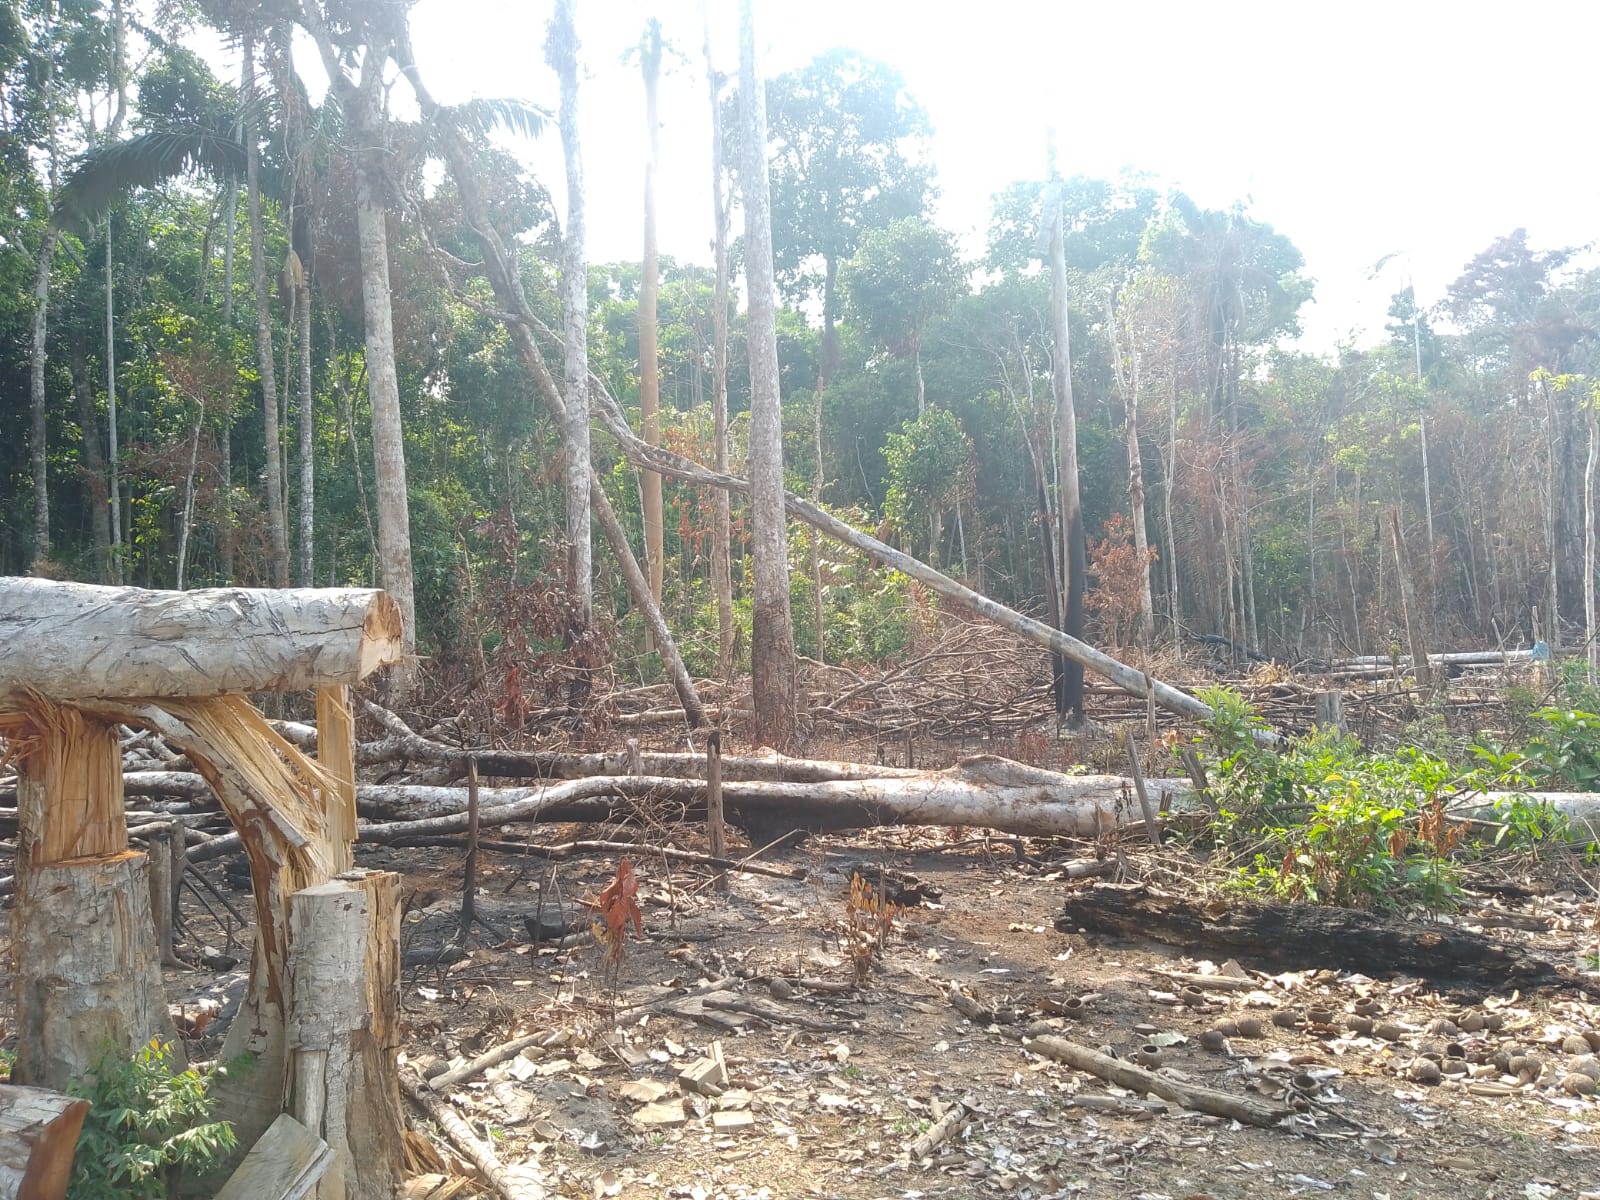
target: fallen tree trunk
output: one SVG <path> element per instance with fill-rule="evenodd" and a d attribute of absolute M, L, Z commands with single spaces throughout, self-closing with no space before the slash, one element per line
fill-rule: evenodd
<path fill-rule="evenodd" d="M 1496 665 L 1534 661 L 1533 650 L 1508 650 L 1504 651 L 1474 651 L 1433 653 L 1426 655 L 1431 666 L 1471 665 Z M 1330 663 L 1330 671 L 1335 672 L 1348 669 L 1385 668 L 1397 667 L 1409 670 L 1412 660 L 1411 656 L 1401 656 L 1397 659 L 1386 656 L 1358 656 Z"/>
<path fill-rule="evenodd" d="M 217 589 L 171 592 L 59 582 L 31 577 L 0 580 L 0 695 L 35 691 L 58 702 L 108 697 L 191 698 L 237 692 L 294 691 L 347 682 L 401 657 L 402 633 L 398 605 L 383 592 L 369 589 Z"/>
<path fill-rule="evenodd" d="M 1147 1070 L 1061 1037 L 1048 1035 L 1024 1043 L 1029 1050 L 1137 1093 L 1156 1095 L 1191 1110 L 1218 1116 L 1265 1128 L 1275 1127 L 1291 1114 L 1289 1107 L 1206 1087 L 1168 1074 Z"/>
<path fill-rule="evenodd" d="M 1113 828 L 1143 825 L 1129 784 L 1119 776 L 1067 776 L 991 756 L 976 756 L 944 770 L 902 776 L 820 782 L 722 781 L 722 795 L 730 817 L 760 842 L 796 830 L 812 832 L 906 824 L 992 828 L 1024 836 L 1094 836 Z M 552 811 L 576 801 L 615 796 L 635 802 L 672 803 L 698 809 L 705 805 L 705 782 L 656 776 L 621 776 L 577 780 L 542 788 L 481 789 L 480 826 L 550 819 Z M 364 812 L 416 818 L 382 825 L 363 824 L 360 839 L 374 841 L 465 830 L 467 824 L 465 788 L 384 785 L 363 787 L 359 793 Z M 1188 789 L 1186 782 L 1155 780 L 1149 784 L 1158 791 L 1164 786 Z"/>
<path fill-rule="evenodd" d="M 1180 946 L 1193 953 L 1204 951 L 1252 959 L 1288 969 L 1327 968 L 1381 976 L 1404 975 L 1476 985 L 1492 990 L 1575 983 L 1576 977 L 1514 942 L 1473 933 L 1458 928 L 1333 907 L 1235 902 L 1221 909 L 1208 900 L 1165 894 L 1142 884 L 1120 885 L 1099 883 L 1070 893 L 1055 925 L 1059 931 L 1114 935 Z"/>

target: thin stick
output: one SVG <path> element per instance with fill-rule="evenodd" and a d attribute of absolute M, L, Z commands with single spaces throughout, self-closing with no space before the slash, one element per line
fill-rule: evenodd
<path fill-rule="evenodd" d="M 707 822 L 711 856 L 720 859 L 726 859 L 726 838 L 722 794 L 722 778 L 720 730 L 713 729 L 708 734 L 706 754 L 707 802 Z M 727 893 L 729 889 L 729 879 L 726 871 L 719 871 L 713 882 L 717 892 Z"/>
<path fill-rule="evenodd" d="M 467 808 L 468 818 L 467 841 L 463 872 L 463 892 L 459 932 L 456 940 L 460 945 L 467 942 L 476 916 L 475 909 L 479 824 L 479 781 L 476 757 L 469 757 L 467 764 Z"/>
<path fill-rule="evenodd" d="M 543 1200 L 549 1194 L 541 1183 L 531 1178 L 513 1178 L 494 1153 L 492 1147 L 478 1139 L 464 1120 L 448 1106 L 429 1094 L 410 1075 L 402 1074 L 400 1078 L 401 1087 L 441 1128 L 455 1147 L 476 1166 L 498 1195 L 507 1200 Z"/>
<path fill-rule="evenodd" d="M 534 1034 L 527 1035 L 499 1045 L 459 1067 L 444 1072 L 428 1081 L 427 1087 L 433 1092 L 440 1092 L 474 1077 L 483 1071 L 515 1056 L 523 1050 L 543 1042 L 548 1043 L 552 1036 L 552 1031 L 545 1030 Z"/>
<path fill-rule="evenodd" d="M 1132 778 L 1143 815 L 1148 836 L 1152 844 L 1159 846 L 1162 842 L 1162 834 L 1155 809 L 1149 798 L 1133 734 L 1131 727 L 1124 727 L 1125 743 Z"/>

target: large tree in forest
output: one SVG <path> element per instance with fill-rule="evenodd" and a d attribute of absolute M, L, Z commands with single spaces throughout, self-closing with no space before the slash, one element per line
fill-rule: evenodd
<path fill-rule="evenodd" d="M 1065 215 L 1058 187 L 1046 189 L 1045 216 L 1051 286 L 1052 387 L 1055 402 L 1054 419 L 1058 489 L 1058 563 L 1060 575 L 1062 630 L 1071 637 L 1082 639 L 1087 562 L 1080 493 L 1077 425 L 1073 393 L 1065 254 Z M 1075 660 L 1059 663 L 1054 684 L 1057 716 L 1078 723 L 1084 717 L 1083 666 Z"/>
<path fill-rule="evenodd" d="M 561 82 L 560 125 L 567 181 L 567 219 L 562 241 L 561 283 L 566 414 L 562 435 L 565 464 L 569 602 L 573 616 L 572 639 L 579 649 L 579 665 L 586 668 L 588 643 L 593 620 L 590 503 L 589 371 L 587 345 L 587 269 L 584 183 L 578 121 L 578 41 L 573 0 L 558 0 L 547 38 L 546 57 Z M 573 699 L 581 702 L 587 687 L 587 673 L 580 670 Z"/>
<path fill-rule="evenodd" d="M 647 146 L 644 191 L 644 238 L 638 312 L 641 434 L 650 445 L 660 445 L 660 366 L 658 346 L 657 305 L 660 283 L 660 259 L 658 246 L 656 188 L 659 135 L 658 94 L 662 52 L 660 20 L 651 18 L 641 43 L 640 56 L 645 94 Z M 659 473 L 644 470 L 641 474 L 643 522 L 651 591 L 658 604 L 661 600 L 664 580 L 664 523 L 662 479 Z"/>
<path fill-rule="evenodd" d="M 795 669 L 789 593 L 787 520 L 784 499 L 782 421 L 776 323 L 776 291 L 773 273 L 773 228 L 768 185 L 768 149 L 765 92 L 758 70 L 752 0 L 740 0 L 740 74 L 739 97 L 742 155 L 741 190 L 745 223 L 745 262 L 749 315 L 749 355 L 751 427 L 748 466 L 751 484 L 753 580 L 752 681 L 756 741 L 783 752 L 795 737 Z"/>
<path fill-rule="evenodd" d="M 837 369 L 838 270 L 855 251 L 864 232 L 923 212 L 930 196 L 932 168 L 918 153 L 915 141 L 930 132 L 926 114 L 907 92 L 902 78 L 891 66 L 842 48 L 822 55 L 803 68 L 774 77 L 767 84 L 768 135 L 773 151 L 770 164 L 775 272 L 790 297 L 821 296 L 823 335 L 819 365 L 819 391 Z"/>
<path fill-rule="evenodd" d="M 393 17 L 378 0 L 323 6 L 322 0 L 304 0 L 299 16 L 318 48 L 334 94 L 345 117 L 356 176 L 354 203 L 360 256 L 368 386 L 378 509 L 378 555 L 383 585 L 401 608 L 408 650 L 415 647 L 416 617 L 407 479 L 394 334 L 386 214 L 388 196 L 385 172 L 387 132 L 383 104 L 385 67 L 393 51 Z M 409 689 L 414 667 L 396 669 L 391 678 L 393 688 L 402 695 Z M 361 47 L 359 68 L 351 66 L 351 45 Z"/>

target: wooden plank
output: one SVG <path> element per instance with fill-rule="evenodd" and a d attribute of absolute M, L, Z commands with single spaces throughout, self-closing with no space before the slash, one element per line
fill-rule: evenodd
<path fill-rule="evenodd" d="M 321 1180 L 335 1159 L 332 1150 L 294 1117 L 282 1113 L 256 1143 L 217 1195 L 214 1200 L 303 1200 Z"/>

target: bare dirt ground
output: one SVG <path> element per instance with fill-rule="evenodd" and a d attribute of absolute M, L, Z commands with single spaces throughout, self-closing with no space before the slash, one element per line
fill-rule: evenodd
<path fill-rule="evenodd" d="M 1090 884 L 1063 878 L 1060 865 L 1093 849 L 1030 844 L 1026 863 L 1004 842 L 953 845 L 950 831 L 881 830 L 764 855 L 764 864 L 805 870 L 804 881 L 736 874 L 725 897 L 712 890 L 708 874 L 644 857 L 637 864 L 645 937 L 630 937 L 613 980 L 575 900 L 596 895 L 617 870 L 614 857 L 547 861 L 485 851 L 480 864 L 480 915 L 466 958 L 408 967 L 404 991 L 407 1060 L 432 1073 L 525 1034 L 548 1032 L 548 1041 L 443 1092 L 500 1157 L 560 1196 L 711 1197 L 1202 1197 L 1600 1197 L 1600 1105 L 1569 1077 L 1595 1061 L 1583 1035 L 1600 1044 L 1600 1010 L 1571 993 L 1448 995 L 1416 982 L 1321 973 L 1253 974 L 1234 990 L 1206 990 L 1203 1009 L 1179 1002 L 1180 987 L 1162 971 L 1241 973 L 1151 944 L 1100 944 L 1054 927 L 1066 889 Z M 1297 1113 L 1285 1128 L 1255 1129 L 1129 1093 L 1029 1052 L 1027 1039 L 1048 1031 L 1129 1059 L 1154 1045 L 1158 1070 L 1229 1092 L 1291 1102 Z M 450 940 L 459 924 L 462 854 L 453 848 L 360 849 L 359 865 L 403 871 L 412 895 L 404 936 L 413 959 Z M 938 900 L 907 901 L 859 988 L 842 934 L 855 871 L 877 884 L 882 867 L 923 881 Z M 1560 964 L 1577 963 L 1593 908 L 1559 895 L 1494 907 L 1491 918 Z M 1173 879 L 1187 870 L 1182 850 L 1128 852 L 1130 871 Z M 577 912 L 581 931 L 564 950 L 531 942 L 527 918 L 558 924 Z M 413 1195 L 448 1195 L 470 1169 L 451 1159 L 437 1178 L 413 1180 Z M 719 1049 L 726 1079 L 698 1094 L 681 1075 Z M 913 1144 L 959 1106 L 971 1115 L 938 1145 Z M 182 971 L 170 976 L 175 994 L 192 997 L 207 979 Z M 952 990 L 977 1002 L 977 1023 L 951 1005 Z M 1377 1027 L 1366 1035 L 1345 1026 L 1359 1007 Z M 698 849 L 700 830 L 681 830 L 677 844 Z M 1229 1034 L 1216 1050 L 1201 1046 L 1203 1032 Z"/>

